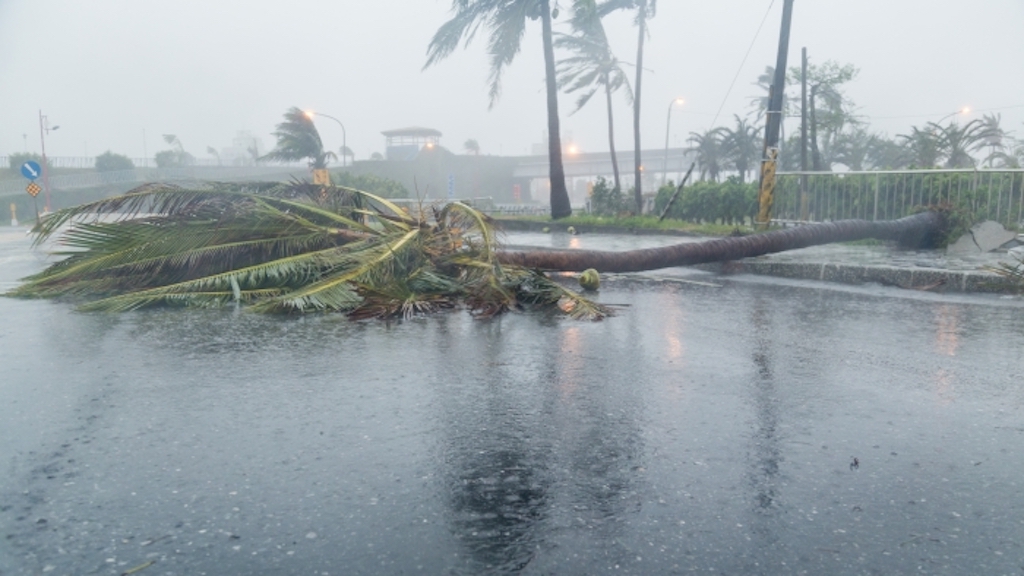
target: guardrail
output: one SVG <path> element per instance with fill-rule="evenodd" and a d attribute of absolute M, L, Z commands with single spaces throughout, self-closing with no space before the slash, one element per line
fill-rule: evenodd
<path fill-rule="evenodd" d="M 915 207 L 926 205 L 949 204 L 971 212 L 976 218 L 995 220 L 1008 227 L 1022 227 L 1024 218 L 1024 170 L 1017 169 L 947 170 L 909 170 L 830 173 L 824 172 L 778 172 L 773 211 L 774 219 L 782 221 L 819 221 L 849 219 L 887 220 L 909 215 Z"/>
<path fill-rule="evenodd" d="M 297 177 L 308 177 L 307 167 L 280 166 L 215 167 L 191 167 L 156 169 L 137 168 L 131 170 L 104 172 L 85 172 L 49 176 L 51 192 L 109 185 L 121 185 L 138 183 L 198 180 L 228 180 L 253 179 L 270 176 L 277 176 L 293 174 Z M 8 195 L 24 193 L 29 180 L 21 179 L 0 180 L 0 195 Z"/>

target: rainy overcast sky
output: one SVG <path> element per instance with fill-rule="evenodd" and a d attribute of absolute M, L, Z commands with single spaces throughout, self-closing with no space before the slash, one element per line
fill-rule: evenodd
<path fill-rule="evenodd" d="M 47 137 L 47 153 L 54 156 L 93 156 L 108 150 L 138 158 L 166 147 L 159 135 L 176 134 L 189 152 L 202 159 L 208 146 L 225 148 L 239 130 L 250 130 L 270 146 L 274 125 L 291 105 L 336 115 L 347 128 L 347 142 L 360 160 L 384 149 L 383 130 L 416 125 L 443 131 L 442 145 L 459 153 L 466 138 L 478 139 L 483 154 L 521 155 L 541 141 L 546 125 L 540 23 L 530 23 L 521 52 L 505 76 L 503 98 L 488 111 L 487 85 L 488 69 L 483 38 L 424 72 L 427 46 L 435 30 L 450 17 L 450 0 L 0 0 L 0 155 L 39 148 L 39 109 L 62 128 Z M 1024 137 L 1024 0 L 796 0 L 788 65 L 798 65 L 802 46 L 817 64 L 829 59 L 858 66 L 861 75 L 846 90 L 873 131 L 893 136 L 962 108 L 1002 113 L 1003 127 Z M 733 114 L 748 115 L 756 77 L 775 60 L 783 0 L 661 0 L 647 46 L 643 90 L 643 146 L 650 149 L 664 146 L 667 108 L 675 96 L 687 101 L 672 114 L 671 145 L 684 145 L 688 132 L 708 129 L 738 69 L 739 76 L 717 123 L 730 123 Z M 571 139 L 584 151 L 607 151 L 606 111 L 600 98 L 570 117 L 574 96 L 561 96 L 563 140 Z M 605 21 L 618 57 L 634 62 L 636 34 L 628 14 Z M 617 100 L 617 147 L 632 149 L 630 110 L 623 99 Z M 317 122 L 327 146 L 337 150 L 343 137 L 337 124 L 324 120 Z M 767 11 L 768 17 L 743 68 L 738 67 Z M 563 14 L 555 24 L 565 32 L 569 0 L 561 0 Z M 798 120 L 788 120 L 788 130 L 798 130 Z"/>

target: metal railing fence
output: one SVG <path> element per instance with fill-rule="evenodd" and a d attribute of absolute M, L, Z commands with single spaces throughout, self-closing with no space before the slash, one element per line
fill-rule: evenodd
<path fill-rule="evenodd" d="M 105 172 L 85 171 L 77 173 L 54 175 L 49 178 L 51 190 L 55 192 L 109 185 L 118 185 L 149 182 L 162 182 L 188 180 L 224 180 L 253 179 L 294 173 L 297 177 L 306 177 L 306 167 L 297 168 L 286 166 L 210 167 L 197 167 L 191 166 L 178 168 L 137 168 L 130 170 Z M 24 193 L 28 180 L 21 178 L 0 180 L 0 196 Z"/>
<path fill-rule="evenodd" d="M 948 204 L 967 211 L 980 220 L 995 220 L 1008 227 L 1020 228 L 1024 219 L 1024 170 L 1013 169 L 957 170 L 944 169 L 849 172 L 778 172 L 772 218 L 783 221 L 822 221 L 848 219 L 887 220 L 909 215 L 918 206 Z"/>

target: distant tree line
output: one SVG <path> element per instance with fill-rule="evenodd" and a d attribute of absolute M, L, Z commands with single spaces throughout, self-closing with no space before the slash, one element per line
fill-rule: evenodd
<path fill-rule="evenodd" d="M 911 127 L 907 132 L 893 137 L 871 130 L 867 120 L 857 114 L 855 104 L 845 93 L 844 87 L 857 77 L 859 70 L 852 65 L 827 61 L 820 65 L 809 65 L 807 77 L 808 93 L 808 169 L 814 171 L 831 171 L 841 167 L 853 171 L 893 169 L 969 168 L 1020 168 L 1024 162 L 1024 140 L 1017 139 L 1001 125 L 1001 115 L 991 114 L 965 122 L 965 112 L 951 114 L 945 118 Z M 763 143 L 760 128 L 753 128 L 737 115 L 734 127 L 714 127 L 702 132 L 692 132 L 688 140 L 697 158 L 700 180 L 717 182 L 724 173 L 739 174 L 741 181 L 758 166 Z M 801 135 L 797 133 L 785 135 L 780 156 L 782 170 L 801 170 Z M 754 124 L 762 123 L 767 103 L 767 89 L 775 70 L 768 66 L 756 83 L 766 93 L 751 100 Z M 783 113 L 789 120 L 802 118 L 800 99 L 788 97 L 783 99 Z M 802 69 L 795 67 L 787 75 L 789 90 L 800 90 Z M 752 163 L 749 151 L 755 151 Z"/>

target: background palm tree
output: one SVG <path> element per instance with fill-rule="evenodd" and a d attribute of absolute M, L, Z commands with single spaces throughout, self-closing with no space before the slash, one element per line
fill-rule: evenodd
<path fill-rule="evenodd" d="M 207 153 L 216 158 L 218 167 L 222 164 L 220 155 L 218 151 L 212 146 L 207 146 Z"/>
<path fill-rule="evenodd" d="M 491 62 L 489 95 L 492 108 L 501 94 L 501 74 L 519 52 L 527 20 L 541 20 L 546 83 L 548 125 L 549 175 L 551 191 L 551 216 L 556 219 L 570 216 L 572 211 L 565 181 L 561 144 L 557 97 L 557 85 L 551 24 L 552 14 L 550 0 L 452 0 L 453 17 L 436 31 L 428 47 L 428 57 L 425 69 L 450 55 L 465 38 L 468 43 L 481 26 L 489 31 L 488 50 Z"/>
<path fill-rule="evenodd" d="M 921 169 L 933 168 L 938 166 L 942 155 L 942 145 L 935 131 L 911 126 L 911 133 L 897 136 L 906 150 L 909 158 L 908 165 Z"/>
<path fill-rule="evenodd" d="M 599 14 L 595 0 L 575 0 L 572 22 L 573 35 L 557 34 L 554 42 L 555 46 L 570 51 L 573 55 L 560 60 L 557 67 L 559 87 L 567 93 L 584 91 L 577 99 L 575 112 L 580 110 L 600 89 L 606 96 L 609 142 L 615 188 L 622 190 L 615 146 L 612 93 L 624 87 L 628 103 L 633 104 L 633 95 L 625 72 L 622 68 L 621 63 L 613 54 Z"/>
<path fill-rule="evenodd" d="M 725 159 L 723 147 L 724 128 L 720 127 L 707 130 L 703 133 L 691 132 L 688 141 L 694 145 L 689 149 L 696 153 L 699 169 L 700 179 L 717 182 Z"/>
<path fill-rule="evenodd" d="M 175 134 L 165 134 L 161 136 L 167 144 L 171 145 L 171 149 L 160 151 L 155 154 L 154 159 L 158 167 L 163 168 L 170 168 L 188 166 L 194 164 L 195 158 L 185 150 L 181 141 Z"/>
<path fill-rule="evenodd" d="M 302 110 L 296 107 L 291 107 L 284 115 L 284 121 L 278 124 L 273 134 L 277 140 L 275 148 L 259 159 L 263 160 L 291 162 L 304 160 L 308 160 L 309 166 L 314 169 L 322 169 L 326 168 L 328 161 L 337 157 L 333 152 L 325 150 L 319 134 L 311 118 Z"/>
<path fill-rule="evenodd" d="M 955 120 L 944 126 L 930 121 L 927 126 L 935 135 L 940 149 L 945 158 L 945 168 L 972 168 L 977 164 L 972 154 L 987 145 L 991 139 L 997 136 L 996 129 L 989 123 L 982 119 L 975 119 L 961 126 Z"/>
<path fill-rule="evenodd" d="M 764 93 L 751 97 L 750 105 L 754 108 L 755 116 L 755 123 L 760 123 L 764 118 L 768 108 L 771 88 L 774 82 L 775 68 L 769 65 L 765 67 L 763 73 L 759 75 L 753 85 L 758 86 Z M 784 116 L 790 115 L 790 104 L 785 92 L 782 99 L 782 108 Z"/>
<path fill-rule="evenodd" d="M 350 158 L 354 161 L 354 151 L 349 147 L 345 146 L 341 146 L 339 149 L 339 154 L 343 159 Z M 343 165 L 349 165 L 349 162 L 343 160 Z"/>
<path fill-rule="evenodd" d="M 999 153 L 1004 150 L 1004 142 L 1007 138 L 1007 133 L 1001 126 L 1001 114 L 985 114 L 982 120 L 989 132 L 986 143 L 989 148 L 989 154 L 986 159 L 989 163 L 989 168 L 993 167 L 993 163 Z"/>
<path fill-rule="evenodd" d="M 724 159 L 732 164 L 740 178 L 740 182 L 744 182 L 748 172 L 753 169 L 760 158 L 763 140 L 760 134 L 760 129 L 752 125 L 747 120 L 734 115 L 736 125 L 735 129 L 722 128 L 719 133 L 721 153 Z"/>
<path fill-rule="evenodd" d="M 599 13 L 603 16 L 613 11 L 620 10 L 635 10 L 635 21 L 638 31 L 637 54 L 635 63 L 636 75 L 634 83 L 633 112 L 634 152 L 635 209 L 637 214 L 642 213 L 643 204 L 642 189 L 642 171 L 640 119 L 641 115 L 641 96 L 643 69 L 644 44 L 648 34 L 647 21 L 656 15 L 657 0 L 605 0 L 599 6 Z"/>
<path fill-rule="evenodd" d="M 475 155 L 479 155 L 480 151 L 480 145 L 476 139 L 467 139 L 463 146 L 465 151 L 469 154 Z"/>
<path fill-rule="evenodd" d="M 905 146 L 902 145 L 898 142 L 881 135 L 875 135 L 868 151 L 868 162 L 873 169 L 899 169 L 908 167 L 911 163 L 910 154 Z"/>
<path fill-rule="evenodd" d="M 872 147 L 874 146 L 876 137 L 862 127 L 857 127 L 847 132 L 841 132 L 836 139 L 832 157 L 834 161 L 845 166 L 853 171 L 860 171 L 865 169 L 869 163 Z"/>

